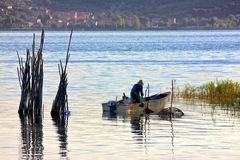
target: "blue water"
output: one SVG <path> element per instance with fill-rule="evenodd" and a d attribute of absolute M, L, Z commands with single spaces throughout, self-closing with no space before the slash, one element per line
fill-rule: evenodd
<path fill-rule="evenodd" d="M 90 32 L 82 31 L 74 31 L 70 53 L 71 55 L 68 70 L 68 78 L 69 82 L 68 89 L 69 104 L 72 114 L 69 119 L 67 128 L 60 133 L 61 128 L 54 123 L 50 116 L 51 105 L 57 90 L 59 79 L 57 65 L 60 59 L 65 60 L 70 31 L 46 31 L 44 50 L 43 56 L 44 60 L 44 113 L 43 123 L 36 132 L 41 134 L 33 139 L 24 137 L 26 127 L 22 127 L 17 112 L 20 96 L 16 67 L 17 67 L 17 51 L 24 58 L 26 48 L 31 48 L 33 31 L 0 31 L 0 102 L 2 107 L 0 119 L 0 159 L 25 159 L 31 157 L 46 159 L 145 159 L 194 159 L 210 159 L 238 159 L 240 146 L 239 130 L 239 116 L 219 109 L 214 110 L 210 107 L 199 104 L 186 104 L 182 102 L 173 103 L 184 111 L 187 115 L 180 119 L 174 119 L 173 123 L 162 120 L 158 117 L 153 115 L 147 121 L 143 116 L 135 122 L 133 117 L 118 115 L 102 115 L 101 103 L 121 96 L 123 92 L 129 94 L 132 85 L 140 79 L 150 84 L 150 93 L 169 91 L 171 86 L 171 80 L 176 80 L 177 85 L 181 87 L 188 83 L 198 85 L 210 80 L 223 79 L 231 79 L 239 82 L 240 72 L 240 30 L 220 30 L 218 31 L 94 31 Z M 31 147 L 32 140 L 37 140 L 37 147 Z M 36 32 L 36 42 L 39 42 L 40 32 Z M 33 152 L 34 148 L 39 151 Z"/>

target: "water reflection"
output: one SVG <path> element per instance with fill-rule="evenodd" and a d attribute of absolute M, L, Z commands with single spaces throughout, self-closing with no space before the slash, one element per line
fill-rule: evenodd
<path fill-rule="evenodd" d="M 19 115 L 21 126 L 21 131 L 22 145 L 21 149 L 22 159 L 43 159 L 43 152 L 44 148 L 42 144 L 43 140 L 43 131 L 42 118 L 41 116 L 33 117 L 35 116 L 25 115 Z"/>
<path fill-rule="evenodd" d="M 132 133 L 135 133 L 139 135 L 143 135 L 143 133 L 145 133 L 146 126 L 147 122 L 149 125 L 149 115 L 145 114 L 124 114 L 127 112 L 122 113 L 110 112 L 103 112 L 102 115 L 103 118 L 107 120 L 116 121 L 119 119 L 121 119 L 121 121 L 126 122 L 130 119 L 131 129 L 132 127 Z"/>
<path fill-rule="evenodd" d="M 139 144 L 143 146 L 146 154 L 148 154 L 150 148 L 156 143 L 153 139 L 155 139 L 152 137 L 159 137 L 159 135 L 161 135 L 161 139 L 156 139 L 156 141 L 161 142 L 159 141 L 164 141 L 165 137 L 169 137 L 170 138 L 168 142 L 170 144 L 171 154 L 169 154 L 170 158 L 170 159 L 174 159 L 174 153 L 175 148 L 174 141 L 175 136 L 174 125 L 174 120 L 176 119 L 169 117 L 169 116 L 164 119 L 160 116 L 152 113 L 150 114 L 144 114 L 146 113 L 140 114 L 128 114 L 124 115 L 120 113 L 110 112 L 103 112 L 103 115 L 102 115 L 105 120 L 114 121 L 119 121 L 119 120 L 125 123 L 130 123 L 131 131 L 134 135 L 133 137 L 137 144 Z M 154 129 L 155 127 L 162 131 L 163 132 L 155 132 Z M 170 133 L 170 136 L 167 134 Z"/>
<path fill-rule="evenodd" d="M 240 102 L 236 101 L 231 101 L 231 103 L 228 101 L 221 101 L 221 103 L 217 102 L 211 103 L 208 102 L 210 101 L 198 100 L 199 99 L 191 100 L 184 100 L 180 99 L 176 102 L 179 104 L 188 106 L 195 110 L 197 109 L 201 109 L 200 112 L 206 113 L 204 112 L 209 112 L 211 116 L 213 122 L 216 122 L 217 118 L 222 118 L 239 119 L 240 117 Z"/>
<path fill-rule="evenodd" d="M 145 124 L 143 121 L 141 116 L 131 116 L 130 125 L 131 123 L 132 133 L 135 133 L 139 135 L 143 135 L 144 132 L 145 134 L 144 129 L 147 127 L 144 127 L 144 123 Z"/>
<path fill-rule="evenodd" d="M 174 159 L 174 129 L 172 116 L 169 121 L 170 121 L 171 125 L 171 135 L 172 133 L 171 137 L 172 151 L 172 159 Z"/>
<path fill-rule="evenodd" d="M 116 121 L 119 119 L 124 122 L 129 122 L 130 119 L 131 129 L 131 133 L 133 133 L 137 135 L 138 136 L 135 136 L 137 141 L 140 142 L 144 142 L 145 145 L 147 142 L 147 131 L 149 134 L 150 130 L 146 129 L 149 128 L 150 121 L 149 114 L 123 114 L 128 112 L 121 113 L 111 112 L 103 112 L 102 117 L 103 115 L 104 119 L 110 120 L 114 120 Z"/>
<path fill-rule="evenodd" d="M 117 113 L 115 112 L 103 112 L 102 115 L 102 117 L 108 120 L 117 120 Z"/>
<path fill-rule="evenodd" d="M 216 113 L 220 111 L 223 113 L 221 114 L 228 115 L 229 115 L 233 117 L 238 117 L 239 119 L 240 115 L 240 108 L 239 103 L 238 105 L 230 106 L 232 107 L 227 106 L 211 105 L 212 109 L 212 113 L 215 114 L 213 113 L 218 114 Z"/>
<path fill-rule="evenodd" d="M 68 159 L 68 151 L 67 147 L 68 143 L 67 138 L 68 136 L 67 135 L 68 119 L 68 115 L 62 115 L 58 117 L 53 117 L 53 119 L 52 119 L 54 123 L 54 124 L 57 128 L 58 138 L 60 143 L 59 146 L 60 150 L 59 155 L 60 153 L 61 158 L 66 159 Z"/>
<path fill-rule="evenodd" d="M 169 115 L 159 115 L 160 120 L 170 121 L 168 122 L 170 122 L 171 134 L 171 140 L 172 154 L 172 159 L 174 159 L 174 136 L 175 138 L 174 131 L 174 122 L 173 124 L 174 120 L 174 116 L 173 118 L 171 114 Z"/>

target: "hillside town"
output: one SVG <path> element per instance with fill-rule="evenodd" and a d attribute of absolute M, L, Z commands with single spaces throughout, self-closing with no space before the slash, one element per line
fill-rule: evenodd
<path fill-rule="evenodd" d="M 0 29 L 35 29 L 44 27 L 50 29 L 64 29 L 68 28 L 85 29 L 150 29 L 183 28 L 203 29 L 216 28 L 240 28 L 240 15 L 230 15 L 224 18 L 219 18 L 215 16 L 211 17 L 200 17 L 196 16 L 186 17 L 169 17 L 158 15 L 146 15 L 120 14 L 110 12 L 106 11 L 94 12 L 89 12 L 76 10 L 64 11 L 56 11 L 44 6 L 30 5 L 22 4 L 24 5 L 17 5 L 13 3 L 8 3 L 0 2 Z"/>

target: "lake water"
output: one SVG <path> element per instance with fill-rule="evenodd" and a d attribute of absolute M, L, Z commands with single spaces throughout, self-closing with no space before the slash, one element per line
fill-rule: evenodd
<path fill-rule="evenodd" d="M 171 80 L 175 80 L 179 86 L 189 83 L 196 85 L 212 80 L 221 79 L 231 79 L 239 82 L 240 72 L 240 31 L 236 30 L 228 31 L 130 31 L 74 32 L 72 41 L 70 62 L 67 70 L 69 83 L 68 88 L 69 105 L 72 115 L 66 120 L 53 120 L 50 115 L 51 105 L 56 93 L 59 81 L 57 65 L 60 59 L 65 60 L 66 51 L 70 32 L 58 31 L 46 31 L 44 54 L 44 116 L 41 123 L 32 125 L 31 121 L 21 120 L 17 113 L 20 97 L 20 90 L 17 75 L 17 50 L 24 58 L 26 48 L 31 48 L 32 37 L 33 31 L 0 31 L 0 102 L 1 106 L 0 115 L 0 159 L 85 159 L 89 160 L 96 159 L 152 159 L 239 159 L 240 141 L 240 113 L 218 107 L 213 108 L 205 104 L 197 103 L 188 103 L 181 101 L 175 101 L 173 105 L 185 111 L 185 116 L 179 119 L 175 118 L 171 121 L 161 119 L 156 115 L 137 117 L 129 115 L 111 115 L 102 113 L 101 103 L 121 96 L 123 92 L 129 94 L 132 85 L 140 79 L 144 80 L 145 84 L 150 83 L 151 94 L 160 92 L 169 91 L 171 87 Z M 36 32 L 38 43 L 40 32 Z"/>

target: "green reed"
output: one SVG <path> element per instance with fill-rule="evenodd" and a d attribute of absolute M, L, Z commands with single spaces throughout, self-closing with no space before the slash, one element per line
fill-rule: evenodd
<path fill-rule="evenodd" d="M 229 106 L 239 106 L 240 98 L 240 84 L 239 82 L 235 82 L 231 80 L 217 80 L 215 81 L 211 81 L 199 86 L 195 86 L 190 84 L 185 85 L 182 89 L 178 89 L 178 96 L 185 99 L 197 99 L 207 101 L 213 104 L 223 104 Z"/>

